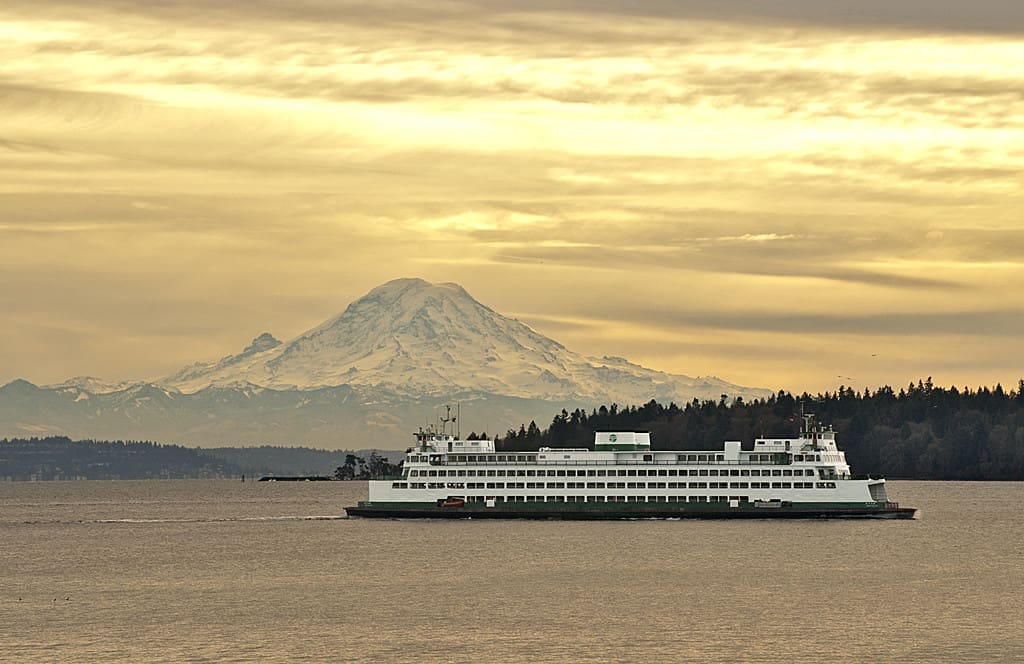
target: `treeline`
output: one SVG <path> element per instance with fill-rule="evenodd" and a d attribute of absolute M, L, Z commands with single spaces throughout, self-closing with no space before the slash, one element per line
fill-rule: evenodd
<path fill-rule="evenodd" d="M 1015 390 L 1005 391 L 1001 385 L 976 389 L 934 386 L 930 378 L 896 391 L 888 386 L 860 393 L 848 387 L 812 396 L 806 393 L 797 397 L 782 391 L 766 399 L 729 401 L 725 395 L 718 401 L 693 401 L 682 406 L 651 401 L 641 406 L 606 406 L 590 411 L 561 411 L 543 431 L 533 421 L 497 440 L 500 450 L 534 450 L 541 446 L 592 448 L 594 431 L 650 431 L 654 449 L 718 449 L 724 440 L 740 440 L 748 450 L 756 437 L 796 436 L 799 431 L 801 407 L 836 429 L 838 441 L 855 473 L 879 473 L 891 478 L 970 480 L 1024 480 L 1024 379 Z"/>
<path fill-rule="evenodd" d="M 384 479 L 401 475 L 404 461 L 393 462 L 375 451 L 370 453 L 368 460 L 353 453 L 346 454 L 345 463 L 335 469 L 334 478 L 338 480 L 359 480 Z"/>
<path fill-rule="evenodd" d="M 242 472 L 236 465 L 196 450 L 176 445 L 165 445 L 144 441 L 105 441 L 85 440 L 75 441 L 63 436 L 0 440 L 0 480 L 11 480 L 132 479 L 170 479 L 238 477 Z"/>

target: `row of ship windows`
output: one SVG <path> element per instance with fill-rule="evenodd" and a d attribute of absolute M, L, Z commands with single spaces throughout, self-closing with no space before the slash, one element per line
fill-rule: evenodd
<path fill-rule="evenodd" d="M 446 456 L 451 463 L 532 463 L 537 461 L 537 455 L 532 454 L 508 455 L 495 454 L 485 455 L 450 455 Z M 682 463 L 706 463 L 721 462 L 725 460 L 724 454 L 711 454 L 676 454 L 676 461 Z M 774 463 L 788 457 L 789 453 L 777 454 L 748 454 L 743 460 L 749 463 Z M 821 461 L 823 456 L 829 459 L 836 455 L 804 454 L 793 454 L 793 461 L 808 462 Z M 411 463 L 424 462 L 437 463 L 441 461 L 442 455 L 414 455 L 408 456 Z M 651 463 L 654 459 L 654 454 L 645 454 L 642 459 Z M 571 455 L 565 455 L 564 459 L 572 459 Z M 547 458 L 555 458 L 549 454 Z"/>
<path fill-rule="evenodd" d="M 504 455 L 448 455 L 449 459 L 456 462 L 475 462 L 484 463 L 507 462 L 519 463 L 526 462 L 535 462 L 538 457 L 534 454 Z M 439 459 L 442 455 L 434 455 L 433 457 L 426 455 L 409 455 L 410 462 L 432 462 Z"/>
<path fill-rule="evenodd" d="M 809 489 L 813 488 L 828 489 L 836 488 L 836 482 L 614 482 L 464 482 L 432 483 L 418 482 L 393 482 L 391 488 L 400 489 L 606 489 L 761 489 Z"/>
<path fill-rule="evenodd" d="M 757 469 L 688 469 L 590 470 L 523 470 L 507 469 L 485 470 L 481 469 L 455 470 L 424 470 L 410 469 L 409 477 L 502 477 L 507 476 L 530 477 L 600 477 L 613 476 L 628 477 L 649 476 L 672 477 L 680 476 L 707 477 L 729 476 L 734 477 L 756 477 L 765 476 L 782 477 L 803 476 L 814 477 L 814 469 L 761 470 Z"/>
<path fill-rule="evenodd" d="M 751 502 L 749 496 L 736 496 L 732 495 L 714 496 L 644 496 L 638 495 L 580 496 L 486 496 L 469 496 L 465 498 L 465 502 L 483 502 L 492 500 L 498 503 L 503 502 L 611 502 L 633 502 L 664 503 L 668 502 L 717 503 L 727 503 L 733 501 L 744 503 Z"/>

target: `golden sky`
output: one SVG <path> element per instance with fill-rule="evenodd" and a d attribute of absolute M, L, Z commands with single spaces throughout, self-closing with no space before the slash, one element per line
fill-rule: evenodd
<path fill-rule="evenodd" d="M 938 384 L 1017 384 L 1024 367 L 1024 4 L 997 0 L 822 3 L 817 0 L 580 2 L 336 2 L 324 0 L 185 3 L 7 0 L 0 16 L 0 384 L 21 376 L 40 385 L 83 374 L 112 379 L 155 378 L 189 363 L 237 352 L 263 330 L 285 340 L 327 319 L 373 287 L 398 276 L 457 282 L 483 302 L 586 354 L 623 356 L 657 369 L 795 391 L 905 384 L 932 375 Z"/>

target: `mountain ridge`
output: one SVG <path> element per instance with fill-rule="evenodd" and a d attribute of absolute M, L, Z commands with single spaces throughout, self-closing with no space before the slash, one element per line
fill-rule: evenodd
<path fill-rule="evenodd" d="M 0 435 L 64 434 L 72 437 L 133 438 L 211 446 L 260 443 L 354 448 L 403 446 L 410 432 L 426 424 L 445 403 L 460 402 L 476 424 L 473 428 L 498 433 L 533 420 L 544 422 L 561 409 L 592 408 L 604 404 L 641 404 L 653 400 L 682 403 L 694 398 L 719 400 L 721 394 L 747 399 L 771 395 L 769 390 L 739 386 L 714 377 L 693 377 L 650 369 L 618 357 L 595 358 L 582 355 L 473 299 L 465 289 L 454 283 L 433 284 L 418 278 L 389 281 L 349 304 L 341 313 L 285 342 L 264 331 L 239 352 L 214 361 L 193 363 L 157 381 L 117 382 L 81 377 L 41 388 L 19 379 L 0 388 Z"/>
<path fill-rule="evenodd" d="M 653 397 L 676 397 L 690 390 L 718 390 L 747 396 L 760 390 L 742 387 L 714 377 L 691 377 L 650 369 L 617 357 L 595 358 L 579 354 L 522 323 L 476 301 L 462 286 L 452 283 L 432 284 L 416 277 L 389 281 L 351 303 L 342 313 L 284 343 L 264 332 L 239 354 L 227 356 L 216 363 L 196 363 L 155 382 L 188 394 L 213 385 L 229 385 L 241 382 L 277 389 L 311 389 L 344 385 L 409 389 L 416 393 L 435 395 L 455 390 L 479 390 L 524 398 L 606 400 L 644 402 Z"/>

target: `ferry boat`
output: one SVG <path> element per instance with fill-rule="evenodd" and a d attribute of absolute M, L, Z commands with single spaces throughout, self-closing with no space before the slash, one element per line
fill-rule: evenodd
<path fill-rule="evenodd" d="M 444 432 L 417 431 L 416 445 L 408 450 L 401 478 L 369 481 L 369 499 L 345 510 L 351 517 L 549 519 L 577 520 L 707 518 L 861 518 L 913 519 L 917 510 L 888 501 L 884 479 L 852 475 L 844 453 L 837 447 L 833 428 L 816 426 L 813 415 L 806 415 L 798 438 L 758 438 L 748 452 L 739 441 L 726 441 L 721 450 L 679 451 L 652 450 L 649 432 L 596 432 L 594 449 L 542 447 L 535 452 L 500 452 L 491 440 L 463 440 Z"/>

